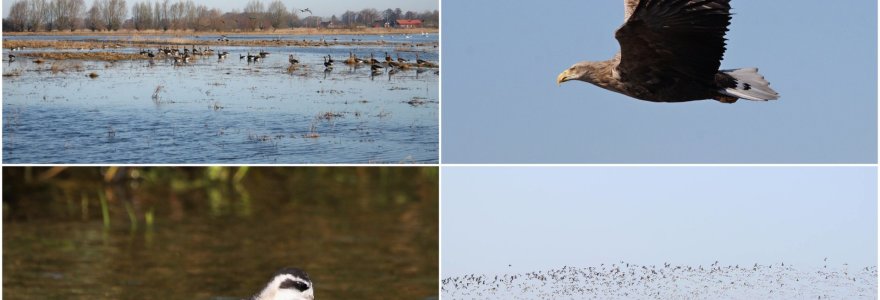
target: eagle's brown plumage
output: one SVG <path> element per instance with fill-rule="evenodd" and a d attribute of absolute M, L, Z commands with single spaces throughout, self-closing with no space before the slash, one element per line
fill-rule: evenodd
<path fill-rule="evenodd" d="M 735 102 L 738 98 L 753 100 L 768 100 L 777 99 L 778 95 L 755 69 L 718 70 L 725 50 L 725 34 L 731 21 L 729 0 L 625 0 L 625 22 L 615 33 L 622 50 L 610 60 L 599 62 L 580 62 L 563 72 L 557 79 L 559 83 L 571 80 L 585 81 L 606 89 L 644 100 L 656 102 L 680 102 L 707 99 L 713 99 L 729 103 Z"/>

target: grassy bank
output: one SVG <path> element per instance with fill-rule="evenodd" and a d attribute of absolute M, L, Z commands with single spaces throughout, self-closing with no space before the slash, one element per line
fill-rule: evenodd
<path fill-rule="evenodd" d="M 180 31 L 173 31 L 149 30 L 139 31 L 131 30 L 107 31 L 92 32 L 87 30 L 69 31 L 33 32 L 4 32 L 2 36 L 41 35 L 60 35 L 83 36 L 135 36 L 150 35 L 173 36 L 208 36 L 231 35 L 378 35 L 401 34 L 438 33 L 440 29 L 434 28 L 341 28 L 336 29 L 320 28 L 293 28 L 291 29 L 286 29 L 258 31 L 194 31 L 190 30 Z"/>
<path fill-rule="evenodd" d="M 105 40 L 63 41 L 51 40 L 11 40 L 3 41 L 3 48 L 9 49 L 14 48 L 43 48 L 88 50 L 101 49 L 128 48 L 155 48 L 159 46 L 233 46 L 268 47 L 288 46 L 307 47 L 352 46 L 382 46 L 389 43 L 382 41 L 367 41 L 337 40 L 327 39 L 323 41 L 289 40 L 232 40 L 228 41 L 208 40 L 199 40 L 184 38 L 154 39 L 147 39 L 133 35 L 130 40 Z M 422 47 L 435 48 L 438 43 L 402 43 L 397 47 L 410 48 L 418 48 Z"/>

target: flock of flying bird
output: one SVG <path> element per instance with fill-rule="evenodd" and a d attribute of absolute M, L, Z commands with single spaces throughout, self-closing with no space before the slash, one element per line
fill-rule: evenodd
<path fill-rule="evenodd" d="M 784 263 L 767 265 L 756 264 L 747 266 L 733 265 L 722 265 L 718 262 L 707 266 L 685 266 L 666 263 L 662 266 L 630 264 L 622 261 L 618 264 L 603 264 L 597 267 L 565 267 L 553 270 L 510 275 L 468 275 L 443 279 L 441 291 L 444 299 L 628 299 L 756 299 L 779 298 L 818 299 L 843 298 L 871 298 L 877 295 L 877 266 L 851 268 L 845 264 L 839 267 L 799 268 Z"/>

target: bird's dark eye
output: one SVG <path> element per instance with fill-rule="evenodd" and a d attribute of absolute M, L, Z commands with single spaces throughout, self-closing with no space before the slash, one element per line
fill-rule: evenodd
<path fill-rule="evenodd" d="M 310 287 L 307 283 L 290 279 L 287 279 L 280 284 L 279 288 L 282 289 L 295 289 L 301 292 L 306 290 Z"/>

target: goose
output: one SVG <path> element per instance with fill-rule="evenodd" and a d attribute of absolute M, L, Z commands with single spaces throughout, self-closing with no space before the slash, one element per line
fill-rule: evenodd
<path fill-rule="evenodd" d="M 264 52 L 266 51 L 262 50 L 259 52 L 259 56 L 262 58 L 264 58 L 269 54 L 271 53 L 267 52 Z"/>
<path fill-rule="evenodd" d="M 240 54 L 240 60 L 245 58 L 247 57 L 243 54 Z"/>
<path fill-rule="evenodd" d="M 332 69 L 332 60 L 329 60 L 329 54 L 324 60 L 325 71 L 333 70 Z"/>
<path fill-rule="evenodd" d="M 350 52 L 349 54 L 349 58 L 345 60 L 345 64 L 349 64 L 349 65 L 358 63 L 358 60 L 351 50 Z"/>
<path fill-rule="evenodd" d="M 409 60 L 400 57 L 398 53 L 397 55 L 397 61 L 402 64 L 403 63 L 405 63 Z"/>
<path fill-rule="evenodd" d="M 370 57 L 370 61 L 368 61 L 372 64 L 378 64 L 379 62 L 379 61 L 375 59 L 373 53 L 371 53 Z"/>
<path fill-rule="evenodd" d="M 423 64 L 427 63 L 427 61 L 420 59 L 418 53 L 416 53 L 416 60 L 417 64 Z"/>
<path fill-rule="evenodd" d="M 255 61 L 256 56 L 251 55 L 248 51 L 247 57 L 247 61 L 250 62 Z"/>
<path fill-rule="evenodd" d="M 386 52 L 385 53 L 385 58 L 386 62 L 391 62 L 393 61 L 390 55 Z"/>
<path fill-rule="evenodd" d="M 332 58 L 330 54 L 327 55 L 328 60 L 327 60 L 331 65 L 334 61 L 335 62 Z"/>
<path fill-rule="evenodd" d="M 289 62 L 293 65 L 298 64 L 299 62 L 294 56 L 292 53 L 290 56 L 289 54 Z"/>
<path fill-rule="evenodd" d="M 9 62 L 13 62 L 15 60 L 16 56 L 14 54 L 10 54 L 8 55 L 9 59 Z"/>
<path fill-rule="evenodd" d="M 155 55 L 152 51 L 148 51 L 147 54 L 148 57 L 152 60 L 155 56 Z"/>
<path fill-rule="evenodd" d="M 314 300 L 314 291 L 313 284 L 306 272 L 298 268 L 284 268 L 275 273 L 272 278 L 261 291 L 250 298 L 250 300 Z"/>
<path fill-rule="evenodd" d="M 228 55 L 228 52 L 223 52 L 218 54 L 218 59 L 223 60 L 221 59 L 226 59 Z"/>

